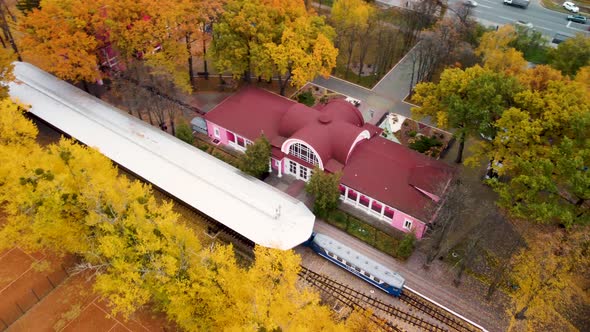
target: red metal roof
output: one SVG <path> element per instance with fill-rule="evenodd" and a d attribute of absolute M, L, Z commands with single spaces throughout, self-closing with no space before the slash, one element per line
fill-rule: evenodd
<path fill-rule="evenodd" d="M 363 122 L 362 114 L 351 104 L 343 100 L 332 100 L 328 105 L 311 108 L 267 91 L 251 87 L 247 87 L 228 98 L 205 116 L 206 119 L 253 141 L 263 132 L 274 148 L 280 148 L 287 138 L 297 138 L 312 146 L 319 154 L 327 171 L 337 171 L 344 165 L 342 183 L 354 189 L 426 222 L 430 221 L 435 205 L 434 201 L 416 188 L 440 196 L 442 188 L 452 176 L 453 171 L 452 167 L 379 136 L 381 129 Z M 357 137 L 363 130 L 368 130 L 371 138 L 358 143 L 350 155 L 348 154 Z M 297 161 L 308 167 L 313 166 L 299 160 Z M 278 156 L 275 149 L 273 155 Z"/>
<path fill-rule="evenodd" d="M 212 110 L 205 115 L 205 119 L 237 133 L 253 141 L 263 133 L 271 143 L 278 134 L 278 129 L 281 118 L 290 107 L 297 104 L 296 102 L 269 92 L 265 90 L 252 87 L 246 87 L 226 99 Z"/>
<path fill-rule="evenodd" d="M 399 210 L 428 223 L 434 214 L 435 203 L 428 197 L 414 187 L 439 195 L 446 184 L 452 178 L 453 168 L 442 162 L 438 161 L 379 136 L 377 136 L 357 144 L 344 168 L 344 174 L 342 178 L 342 183 L 347 186 L 372 197 Z M 438 190 L 430 191 L 434 188 L 441 188 Z"/>

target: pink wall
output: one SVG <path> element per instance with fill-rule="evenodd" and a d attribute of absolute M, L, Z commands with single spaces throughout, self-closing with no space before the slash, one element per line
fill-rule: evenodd
<path fill-rule="evenodd" d="M 207 120 L 206 119 L 208 135 L 211 139 L 218 139 L 220 140 L 222 144 L 226 145 L 228 144 L 227 133 L 226 129 L 215 124 Z M 219 138 L 215 136 L 215 128 L 218 128 L 219 130 L 220 137 Z"/>
<path fill-rule="evenodd" d="M 424 223 L 396 209 L 394 214 L 393 219 L 390 224 L 394 227 L 404 232 L 409 233 L 409 231 L 403 227 L 406 218 L 412 222 L 412 230 L 416 236 L 417 239 L 421 239 L 423 237 L 426 227 Z"/>
<path fill-rule="evenodd" d="M 391 219 L 384 215 L 382 220 L 388 222 L 393 227 L 403 232 L 408 233 L 413 231 L 417 239 L 421 239 L 426 231 L 426 227 L 425 223 L 403 212 L 391 207 L 389 208 L 393 213 L 393 218 Z M 370 212 L 367 207 L 361 204 L 360 199 L 357 205 L 349 200 L 345 200 L 345 203 L 355 205 L 355 207 L 361 210 L 370 215 L 376 216 Z M 409 230 L 403 227 L 406 219 L 410 220 L 412 223 L 411 229 Z M 364 196 L 369 197 L 355 190 L 359 198 Z M 385 210 L 389 206 L 385 205 Z M 346 187 L 342 183 L 341 186 Z M 351 187 L 349 190 L 353 190 Z"/>

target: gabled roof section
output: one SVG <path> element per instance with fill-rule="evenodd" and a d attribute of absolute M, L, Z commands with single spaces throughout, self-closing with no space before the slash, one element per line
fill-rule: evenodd
<path fill-rule="evenodd" d="M 434 188 L 444 188 L 453 175 L 453 168 L 442 162 L 431 158 L 381 137 L 377 136 L 366 141 L 360 142 L 351 154 L 345 167 L 342 181 L 344 185 L 371 196 L 378 200 L 425 222 L 430 222 L 437 204 L 434 199 L 417 188 L 428 192 Z M 442 189 L 436 192 L 436 196 L 442 195 Z"/>
<path fill-rule="evenodd" d="M 280 120 L 287 110 L 292 106 L 298 104 L 293 101 L 265 90 L 252 87 L 245 87 L 233 95 L 227 98 L 212 110 L 205 115 L 205 119 L 237 133 L 253 141 L 263 133 L 271 142 L 274 137 L 279 136 L 278 131 Z"/>

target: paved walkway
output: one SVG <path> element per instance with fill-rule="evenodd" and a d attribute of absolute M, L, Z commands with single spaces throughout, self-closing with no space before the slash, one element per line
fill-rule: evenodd
<path fill-rule="evenodd" d="M 416 48 L 414 47 L 371 89 L 366 88 L 344 80 L 331 76 L 326 79 L 322 77 L 316 78 L 313 83 L 341 94 L 361 100 L 361 104 L 359 108 L 367 122 L 376 125 L 386 113 L 393 112 L 407 117 L 411 117 L 411 109 L 412 105 L 403 101 L 410 91 L 410 81 L 412 73 L 412 55 Z M 427 125 L 432 125 L 431 119 L 427 118 L 419 120 Z"/>

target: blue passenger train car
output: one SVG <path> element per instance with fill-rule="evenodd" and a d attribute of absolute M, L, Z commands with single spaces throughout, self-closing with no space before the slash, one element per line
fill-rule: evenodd
<path fill-rule="evenodd" d="M 384 266 L 349 248 L 337 241 L 326 235 L 317 233 L 313 233 L 312 237 L 308 240 L 307 245 L 318 254 L 326 259 L 356 275 L 365 281 L 392 295 L 397 296 L 401 295 L 405 280 L 399 273 L 390 270 Z"/>

